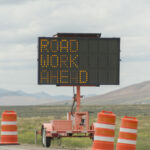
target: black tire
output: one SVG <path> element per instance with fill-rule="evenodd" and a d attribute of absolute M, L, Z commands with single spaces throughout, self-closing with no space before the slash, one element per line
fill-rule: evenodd
<path fill-rule="evenodd" d="M 46 147 L 50 147 L 51 145 L 51 137 L 46 137 Z"/>
<path fill-rule="evenodd" d="M 45 130 L 43 127 L 42 132 L 42 141 L 43 147 L 48 147 L 46 148 L 50 147 L 51 143 L 51 137 L 46 137 Z"/>

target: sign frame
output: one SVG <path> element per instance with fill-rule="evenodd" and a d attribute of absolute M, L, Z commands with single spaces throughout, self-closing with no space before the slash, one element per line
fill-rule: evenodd
<path fill-rule="evenodd" d="M 51 85 L 62 86 L 66 85 L 64 86 L 92 86 L 107 85 L 119 85 L 120 79 L 120 38 L 91 38 L 87 37 L 89 38 L 83 37 L 85 38 L 77 37 L 38 37 L 38 84 L 43 85 Z M 104 83 L 100 82 L 92 84 L 70 84 L 72 83 L 68 84 L 62 84 L 58 83 L 54 84 L 40 83 L 40 39 L 54 39 L 59 40 L 64 39 L 68 40 L 72 39 L 85 40 L 117 40 L 118 42 L 118 56 L 117 60 L 118 58 L 117 75 L 117 80 L 115 84 L 113 83 L 114 84 L 108 83 Z"/>

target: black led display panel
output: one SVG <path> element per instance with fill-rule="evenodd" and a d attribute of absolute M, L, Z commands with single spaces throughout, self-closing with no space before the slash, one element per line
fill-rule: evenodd
<path fill-rule="evenodd" d="M 38 84 L 43 84 L 66 85 L 92 85 L 96 86 L 103 85 L 115 85 L 119 84 L 119 77 L 120 55 L 120 38 L 72 38 L 56 37 L 58 38 L 50 37 L 39 37 L 38 40 Z"/>

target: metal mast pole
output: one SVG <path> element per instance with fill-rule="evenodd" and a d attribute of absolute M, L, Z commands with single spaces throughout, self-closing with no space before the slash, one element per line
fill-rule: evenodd
<path fill-rule="evenodd" d="M 80 86 L 77 86 L 77 93 L 76 97 L 77 107 L 77 112 L 80 112 Z"/>

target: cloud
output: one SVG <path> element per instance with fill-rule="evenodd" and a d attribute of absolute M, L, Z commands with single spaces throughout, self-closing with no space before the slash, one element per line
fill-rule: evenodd
<path fill-rule="evenodd" d="M 25 3 L 29 1 L 34 1 L 32 0 L 0 0 L 0 5 L 16 5 Z"/>

